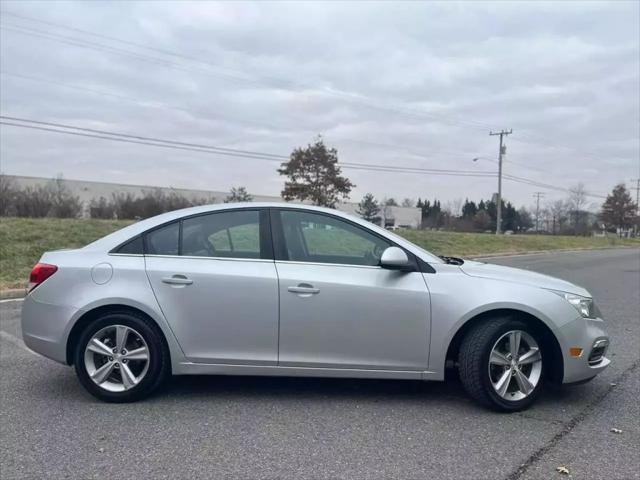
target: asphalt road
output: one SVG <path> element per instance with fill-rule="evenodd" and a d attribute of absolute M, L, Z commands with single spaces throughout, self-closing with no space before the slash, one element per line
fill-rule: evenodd
<path fill-rule="evenodd" d="M 612 342 L 613 363 L 607 371 L 586 385 L 545 392 L 536 405 L 524 413 L 507 415 L 488 412 L 468 400 L 457 381 L 444 383 L 362 380 L 236 377 L 176 377 L 163 392 L 146 401 L 127 405 L 103 404 L 93 399 L 80 387 L 71 368 L 59 365 L 27 351 L 19 338 L 20 301 L 0 303 L 0 479 L 7 480 L 17 478 L 94 478 L 125 479 L 135 478 L 316 479 L 539 479 L 570 478 L 554 471 L 559 466 L 566 466 L 574 479 L 640 479 L 640 251 L 612 250 L 501 258 L 490 262 L 520 267 L 558 276 L 589 288 L 608 321 Z M 611 428 L 621 428 L 622 434 L 611 433 Z"/>

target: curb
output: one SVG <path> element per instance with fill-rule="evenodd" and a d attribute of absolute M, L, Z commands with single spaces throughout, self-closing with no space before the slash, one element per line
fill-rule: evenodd
<path fill-rule="evenodd" d="M 16 299 L 23 298 L 26 296 L 26 291 L 25 287 L 20 289 L 14 289 L 0 290 L 0 300 Z"/>
<path fill-rule="evenodd" d="M 547 250 L 531 251 L 515 252 L 495 253 L 480 255 L 471 255 L 463 257 L 471 260 L 507 257 L 538 255 L 558 253 L 565 253 L 591 251 L 625 249 L 638 249 L 638 247 L 632 246 L 614 246 L 612 247 L 577 248 L 569 249 L 559 249 Z"/>

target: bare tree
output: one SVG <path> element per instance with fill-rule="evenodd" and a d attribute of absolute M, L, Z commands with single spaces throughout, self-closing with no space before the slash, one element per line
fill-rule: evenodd
<path fill-rule="evenodd" d="M 457 218 L 462 216 L 462 210 L 463 200 L 460 198 L 458 198 L 453 200 L 445 202 L 442 208 L 442 211 L 447 213 L 451 217 Z"/>
<path fill-rule="evenodd" d="M 555 201 L 547 203 L 546 210 L 548 210 L 549 219 L 551 224 L 551 229 L 550 231 L 554 234 L 560 233 L 567 219 L 568 208 L 567 204 L 564 200 L 560 199 Z"/>
<path fill-rule="evenodd" d="M 109 219 L 113 219 L 115 216 L 115 202 L 111 202 L 101 195 L 98 199 L 94 198 L 90 201 L 89 206 L 89 216 L 92 218 Z"/>
<path fill-rule="evenodd" d="M 491 218 L 489 214 L 484 210 L 480 210 L 475 214 L 473 221 L 474 225 L 477 229 L 481 231 L 485 231 L 489 229 L 491 222 Z"/>
<path fill-rule="evenodd" d="M 404 198 L 402 201 L 401 206 L 411 208 L 415 206 L 415 202 L 413 199 L 409 198 Z"/>
<path fill-rule="evenodd" d="M 586 205 L 587 201 L 586 197 L 587 193 L 585 187 L 583 183 L 579 183 L 570 188 L 569 192 L 569 198 L 570 208 L 573 210 L 583 210 Z"/>
<path fill-rule="evenodd" d="M 59 218 L 77 218 L 82 214 L 83 204 L 78 196 L 73 195 L 63 180 L 62 176 L 58 176 L 57 178 L 51 181 L 47 187 L 51 193 L 51 206 L 47 216 Z"/>
<path fill-rule="evenodd" d="M 569 189 L 569 196 L 568 200 L 573 229 L 575 234 L 585 234 L 587 229 L 587 218 L 588 214 L 585 210 L 587 203 L 587 193 L 583 183 L 579 183 Z"/>
<path fill-rule="evenodd" d="M 9 216 L 15 213 L 15 209 L 14 204 L 18 189 L 13 179 L 5 175 L 0 173 L 0 216 Z"/>

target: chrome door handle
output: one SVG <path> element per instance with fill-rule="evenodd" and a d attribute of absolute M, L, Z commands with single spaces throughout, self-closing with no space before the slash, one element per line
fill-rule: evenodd
<path fill-rule="evenodd" d="M 288 287 L 288 291 L 292 293 L 305 294 L 318 294 L 320 291 L 320 289 L 312 287 L 311 285 L 305 284 L 301 284 L 297 286 L 292 286 Z"/>
<path fill-rule="evenodd" d="M 194 281 L 190 279 L 183 275 L 173 275 L 175 276 L 168 277 L 164 277 L 162 278 L 162 282 L 167 284 L 174 285 L 191 285 Z"/>

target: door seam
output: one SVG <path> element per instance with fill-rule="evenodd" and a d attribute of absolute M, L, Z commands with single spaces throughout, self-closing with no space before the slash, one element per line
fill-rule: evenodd
<path fill-rule="evenodd" d="M 281 312 L 281 298 L 280 279 L 277 264 L 274 259 L 274 262 L 273 262 L 276 274 L 277 286 L 278 312 L 277 310 L 278 317 L 277 326 L 277 354 L 276 365 L 280 367 L 280 334 Z"/>

